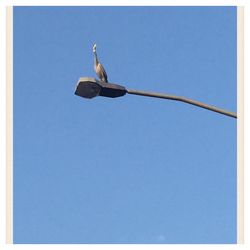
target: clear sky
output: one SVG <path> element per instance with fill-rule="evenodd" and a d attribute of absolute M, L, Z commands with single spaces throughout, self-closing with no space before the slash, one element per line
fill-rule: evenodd
<path fill-rule="evenodd" d="M 89 100 L 73 95 L 78 78 L 85 76 L 94 77 L 92 45 L 96 41 L 98 55 L 108 74 L 110 82 L 124 85 L 128 88 L 180 95 L 236 112 L 236 32 L 236 7 L 14 7 L 14 243 L 236 243 L 236 119 L 225 116 L 184 103 L 129 95 L 115 99 L 99 97 Z"/>

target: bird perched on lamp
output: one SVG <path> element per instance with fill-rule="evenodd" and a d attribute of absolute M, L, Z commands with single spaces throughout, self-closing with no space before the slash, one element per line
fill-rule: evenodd
<path fill-rule="evenodd" d="M 96 51 L 96 44 L 93 45 L 94 61 L 94 69 L 97 75 L 100 79 L 102 81 L 107 83 L 108 82 L 107 75 L 107 74 L 104 68 L 100 62 L 99 62 Z"/>

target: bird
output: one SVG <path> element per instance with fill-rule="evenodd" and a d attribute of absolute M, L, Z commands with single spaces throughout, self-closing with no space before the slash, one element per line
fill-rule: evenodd
<path fill-rule="evenodd" d="M 108 79 L 107 74 L 102 64 L 99 62 L 96 51 L 96 44 L 93 45 L 94 61 L 94 69 L 97 75 L 100 79 L 102 81 L 108 83 Z"/>

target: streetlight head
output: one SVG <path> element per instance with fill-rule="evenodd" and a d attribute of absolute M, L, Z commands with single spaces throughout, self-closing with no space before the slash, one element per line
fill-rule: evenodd
<path fill-rule="evenodd" d="M 84 77 L 79 79 L 75 92 L 76 95 L 86 98 L 90 98 L 88 99 L 95 97 L 99 95 L 101 88 L 101 87 L 96 81 L 94 78 L 86 77 Z"/>
<path fill-rule="evenodd" d="M 121 85 L 108 83 L 96 80 L 95 78 L 87 77 L 81 77 L 78 82 L 75 92 L 76 95 L 86 98 L 92 98 L 97 96 L 101 96 L 114 98 L 117 97 L 124 96 L 127 92 L 126 88 L 122 86 Z"/>

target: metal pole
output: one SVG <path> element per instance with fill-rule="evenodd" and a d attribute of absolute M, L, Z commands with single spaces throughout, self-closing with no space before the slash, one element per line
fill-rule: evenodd
<path fill-rule="evenodd" d="M 159 98 L 166 99 L 174 100 L 183 102 L 200 107 L 206 109 L 228 116 L 232 117 L 237 119 L 237 114 L 233 112 L 228 111 L 218 108 L 214 106 L 209 105 L 184 97 L 171 95 L 158 93 L 147 92 L 135 90 L 127 89 L 127 93 L 130 94 L 139 95 L 143 96 Z"/>

